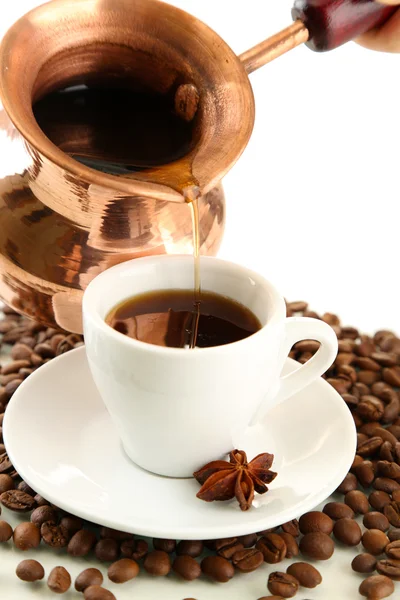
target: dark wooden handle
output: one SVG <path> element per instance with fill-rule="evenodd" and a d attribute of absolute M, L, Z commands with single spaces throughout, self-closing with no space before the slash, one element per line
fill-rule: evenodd
<path fill-rule="evenodd" d="M 368 31 L 383 24 L 397 9 L 393 6 L 385 6 L 372 0 L 296 0 L 291 14 L 294 20 L 302 20 L 309 31 L 310 35 L 307 45 L 315 51 L 325 51 L 334 49 Z"/>

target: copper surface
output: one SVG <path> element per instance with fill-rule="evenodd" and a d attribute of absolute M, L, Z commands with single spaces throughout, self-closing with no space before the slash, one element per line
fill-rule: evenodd
<path fill-rule="evenodd" d="M 309 35 L 308 30 L 302 21 L 298 20 L 288 27 L 240 55 L 239 57 L 247 73 L 249 74 L 272 61 L 303 43 L 307 42 Z"/>
<path fill-rule="evenodd" d="M 190 208 L 185 204 L 183 190 L 193 185 L 204 194 L 199 203 L 200 253 L 214 255 L 219 248 L 225 221 L 224 195 L 220 182 L 242 153 L 251 135 L 254 123 L 254 97 L 247 74 L 305 39 L 306 33 L 298 24 L 238 57 L 216 33 L 197 19 L 181 10 L 157 0 L 54 0 L 26 14 L 6 34 L 0 47 L 0 93 L 4 108 L 0 113 L 0 152 L 3 159 L 0 172 L 0 296 L 15 309 L 40 321 L 75 332 L 82 332 L 81 311 L 82 294 L 88 284 L 97 274 L 113 265 L 129 259 L 153 254 L 193 252 Z M 195 132 L 191 149 L 183 158 L 169 164 L 122 176 L 110 175 L 82 165 L 63 152 L 48 139 L 37 124 L 32 111 L 33 102 L 52 90 L 78 83 L 101 80 L 106 77 L 131 78 L 144 89 L 161 93 L 171 98 L 182 118 L 193 120 Z"/>

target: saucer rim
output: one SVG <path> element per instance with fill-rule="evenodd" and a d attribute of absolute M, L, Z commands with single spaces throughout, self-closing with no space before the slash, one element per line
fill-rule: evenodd
<path fill-rule="evenodd" d="M 216 539 L 255 533 L 266 528 L 271 528 L 294 519 L 318 506 L 336 490 L 349 470 L 354 459 L 357 443 L 356 431 L 350 411 L 340 395 L 323 378 L 317 378 L 311 385 L 321 381 L 331 395 L 337 405 L 337 410 L 341 412 L 346 423 L 348 442 L 348 457 L 346 470 L 338 471 L 335 477 L 317 493 L 310 496 L 302 502 L 300 509 L 296 506 L 277 513 L 274 520 L 274 515 L 265 516 L 257 521 L 230 523 L 220 527 L 213 525 L 187 528 L 178 532 L 169 528 L 168 524 L 162 525 L 161 530 L 159 524 L 153 528 L 150 523 L 142 527 L 139 520 L 133 525 L 118 520 L 117 516 L 109 517 L 93 518 L 89 510 L 63 502 L 62 497 L 57 496 L 32 480 L 23 467 L 15 467 L 22 479 L 39 494 L 63 510 L 90 522 L 103 526 L 151 538 L 158 538 L 186 540 L 193 540 Z M 6 410 L 3 425 L 3 436 L 6 450 L 13 465 L 15 464 L 13 451 L 9 439 L 13 434 L 9 434 L 13 417 L 20 397 L 27 386 L 27 379 L 16 390 Z M 85 353 L 84 346 L 68 352 L 48 362 L 30 375 L 30 385 L 38 378 L 67 358 L 72 359 L 72 355 L 76 356 L 80 353 Z M 291 370 L 301 365 L 296 361 L 287 357 L 285 365 L 289 364 Z M 161 477 L 161 476 L 145 471 L 149 477 Z M 240 513 L 243 519 L 248 513 Z"/>

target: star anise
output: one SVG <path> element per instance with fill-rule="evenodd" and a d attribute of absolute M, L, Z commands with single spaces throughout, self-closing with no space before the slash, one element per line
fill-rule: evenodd
<path fill-rule="evenodd" d="M 241 510 L 246 511 L 251 507 L 255 492 L 262 494 L 268 491 L 267 485 L 275 479 L 277 473 L 269 470 L 272 465 L 274 457 L 272 454 L 265 453 L 257 455 L 251 462 L 247 461 L 246 452 L 239 450 L 233 450 L 229 455 L 230 461 L 217 460 L 209 463 L 193 474 L 195 478 L 202 486 L 198 493 L 197 497 L 207 502 L 229 500 L 234 497 L 238 500 Z"/>

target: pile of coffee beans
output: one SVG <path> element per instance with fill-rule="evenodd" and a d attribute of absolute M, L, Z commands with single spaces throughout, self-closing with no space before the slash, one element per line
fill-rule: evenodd
<path fill-rule="evenodd" d="M 318 569 L 304 560 L 325 561 L 334 558 L 335 545 L 355 548 L 351 569 L 366 576 L 359 587 L 359 593 L 370 600 L 379 600 L 395 593 L 395 581 L 400 581 L 400 339 L 391 331 L 379 331 L 373 336 L 362 335 L 355 327 L 343 327 L 336 315 L 328 313 L 321 316 L 309 310 L 305 302 L 287 303 L 287 314 L 321 319 L 333 326 L 339 341 L 339 352 L 335 363 L 324 377 L 340 394 L 352 413 L 358 434 L 357 453 L 350 471 L 336 491 L 336 500 L 326 504 L 322 511 L 312 511 L 275 529 L 233 538 L 209 541 L 143 540 L 133 535 L 98 526 L 67 514 L 49 503 L 23 482 L 11 464 L 2 440 L 1 427 L 7 404 L 20 383 L 40 366 L 54 357 L 84 344 L 80 336 L 49 328 L 19 316 L 12 309 L 4 308 L 5 317 L 0 322 L 1 343 L 11 345 L 11 361 L 2 366 L 0 374 L 0 504 L 20 515 L 21 522 L 14 529 L 5 521 L 0 519 L 0 543 L 13 543 L 19 551 L 34 550 L 41 544 L 56 550 L 62 563 L 62 551 L 73 557 L 90 557 L 94 566 L 83 571 L 75 580 L 75 589 L 87 600 L 115 600 L 115 596 L 103 586 L 103 575 L 95 566 L 96 561 L 107 563 L 109 581 L 121 584 L 133 580 L 142 570 L 155 577 L 171 575 L 190 582 L 202 576 L 223 584 L 239 573 L 251 573 L 266 563 L 271 566 L 266 576 L 266 585 L 270 594 L 258 600 L 280 600 L 293 597 L 302 589 L 313 588 L 323 583 Z M 35 582 L 46 579 L 44 569 L 36 560 L 24 560 L 17 566 L 16 575 L 25 582 Z M 63 566 L 57 566 L 47 575 L 47 586 L 56 593 L 62 593 L 73 585 L 70 574 Z M 295 345 L 289 356 L 304 364 L 319 348 L 318 341 L 306 340 Z M 285 572 L 277 567 L 285 558 L 292 561 Z M 355 578 L 355 595 L 359 584 Z"/>

